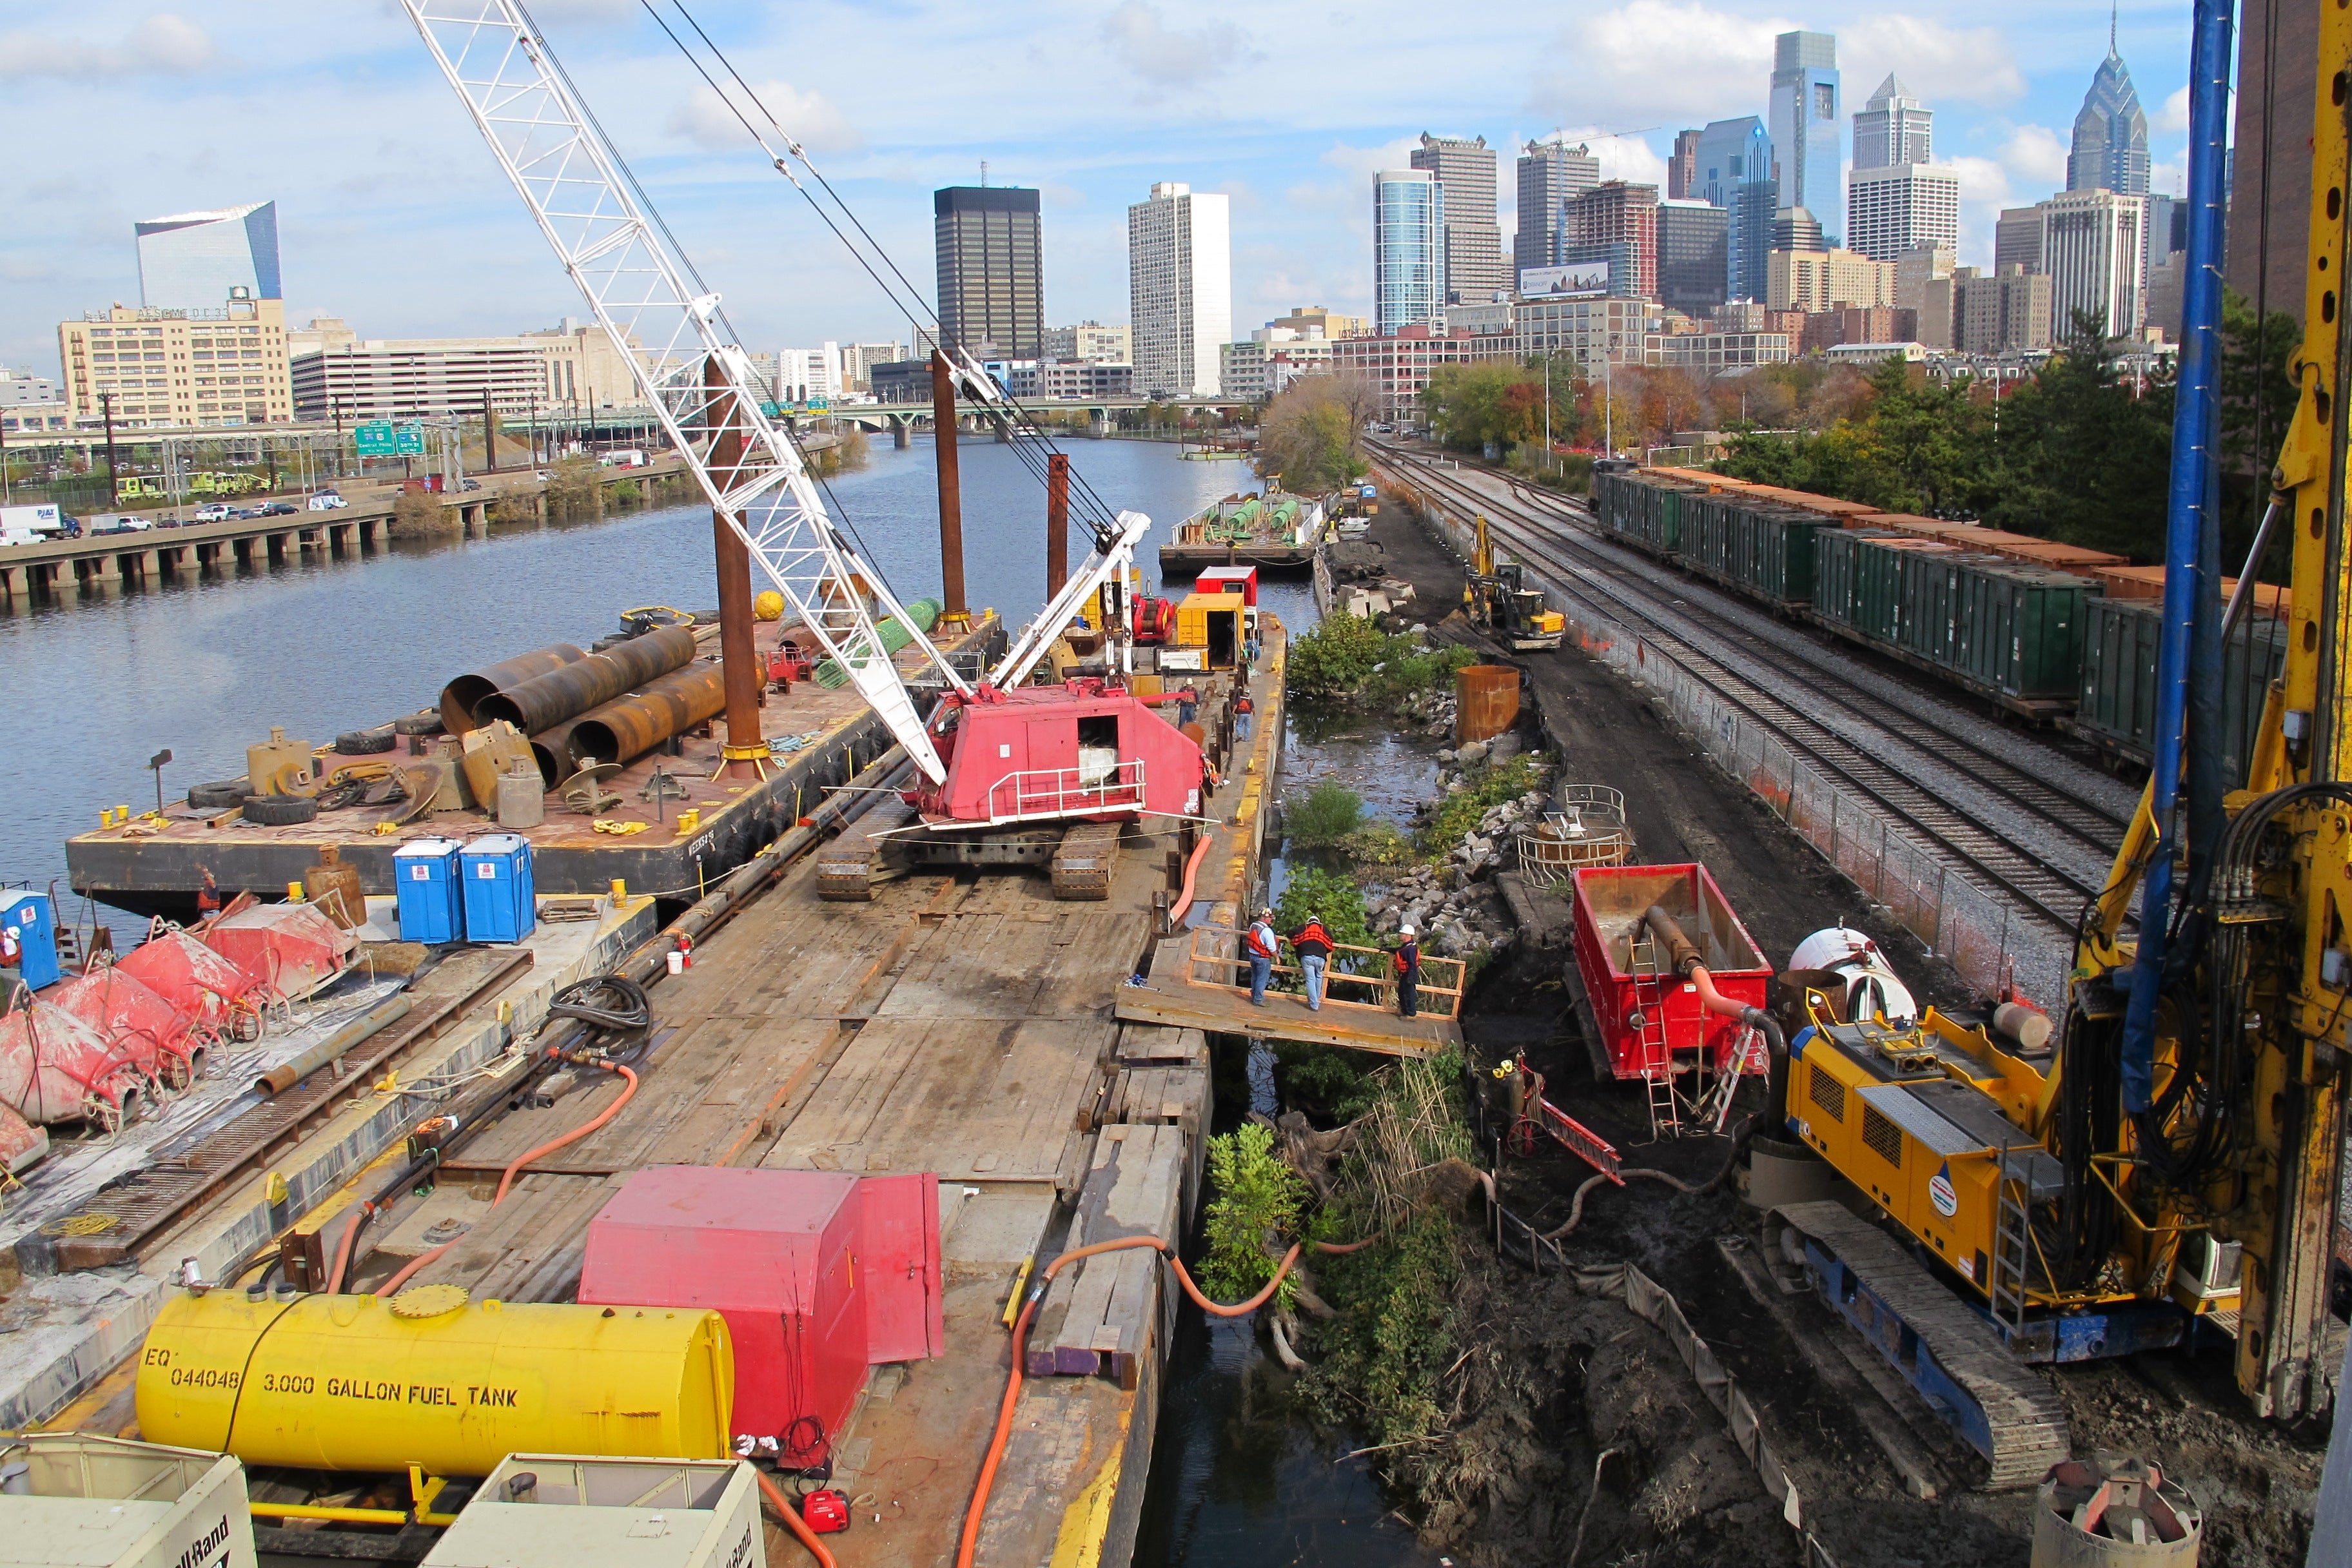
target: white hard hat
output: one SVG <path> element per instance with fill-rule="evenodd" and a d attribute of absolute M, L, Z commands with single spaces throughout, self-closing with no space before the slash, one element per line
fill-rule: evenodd
<path fill-rule="evenodd" d="M 1399 933 L 1401 937 L 1412 937 L 1417 934 L 1415 927 L 1410 923 L 1401 925 Z"/>

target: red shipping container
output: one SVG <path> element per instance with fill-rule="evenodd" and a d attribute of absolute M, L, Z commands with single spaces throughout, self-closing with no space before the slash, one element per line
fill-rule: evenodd
<path fill-rule="evenodd" d="M 873 1364 L 938 1355 L 944 1342 L 936 1174 L 859 1177 L 825 1172 L 665 1166 L 637 1172 L 591 1224 L 578 1299 L 587 1304 L 696 1307 L 718 1310 L 729 1321 L 737 1376 L 733 1418 L 737 1435 L 776 1440 L 785 1465 L 814 1465 L 839 1433 Z"/>
<path fill-rule="evenodd" d="M 1773 972 L 1703 865 L 1587 867 L 1574 871 L 1574 943 L 1578 970 L 1604 1051 L 1617 1079 L 1639 1079 L 1666 1065 L 1654 1028 L 1646 1044 L 1638 1017 L 1653 1007 L 1663 1028 L 1664 1052 L 1675 1067 L 1726 1069 L 1746 1030 L 1737 1019 L 1704 1010 L 1695 985 L 1667 969 L 1663 948 L 1642 929 L 1646 910 L 1662 906 L 1699 951 L 1715 986 L 1725 997 L 1763 1008 Z"/>

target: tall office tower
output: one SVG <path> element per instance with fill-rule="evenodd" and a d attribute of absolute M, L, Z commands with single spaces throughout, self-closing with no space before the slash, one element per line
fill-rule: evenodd
<path fill-rule="evenodd" d="M 1958 172 L 1950 166 L 1912 163 L 1874 167 L 1855 166 L 1847 175 L 1847 248 L 1880 260 L 1895 261 L 1906 251 L 1923 246 L 1956 249 L 1958 238 L 1960 195 Z"/>
<path fill-rule="evenodd" d="M 1642 299 L 1655 299 L 1658 281 L 1658 186 L 1611 180 L 1564 203 L 1556 247 L 1564 263 L 1571 259 L 1570 251 L 1617 245 L 1627 246 L 1633 273 L 1630 289 L 1619 290 Z"/>
<path fill-rule="evenodd" d="M 2321 9 L 2309 4 L 2276 7 L 2249 6 L 2241 15 L 2232 148 L 2227 182 L 2226 279 L 2229 285 L 2269 311 L 2285 311 L 2303 321 L 2313 163 L 2311 107 L 2315 97 Z"/>
<path fill-rule="evenodd" d="M 1996 225 L 1996 243 L 1993 271 L 1996 276 L 2013 265 L 2028 274 L 2042 273 L 2042 214 L 2039 205 L 2000 210 Z"/>
<path fill-rule="evenodd" d="M 275 203 L 270 201 L 215 211 L 194 212 L 135 223 L 142 306 L 152 309 L 216 308 L 236 289 L 246 289 L 245 299 L 282 300 Z"/>
<path fill-rule="evenodd" d="M 1891 73 L 1853 120 L 1853 168 L 1857 170 L 1932 162 L 1932 112 Z"/>
<path fill-rule="evenodd" d="M 1769 110 L 1769 130 L 1778 162 L 1780 207 L 1805 207 L 1822 225 L 1826 244 L 1836 248 L 1843 232 L 1841 204 L 1840 86 L 1833 35 L 1792 31 L 1777 37 Z"/>
<path fill-rule="evenodd" d="M 1156 398 L 1215 395 L 1220 392 L 1219 350 L 1232 336 L 1229 198 L 1223 194 L 1193 193 L 1185 183 L 1153 184 L 1149 199 L 1129 207 L 1132 389 Z"/>
<path fill-rule="evenodd" d="M 1783 208 L 1772 215 L 1770 249 L 1775 251 L 1818 252 L 1839 247 L 1827 243 L 1822 224 L 1807 208 Z"/>
<path fill-rule="evenodd" d="M 2038 205 L 2042 216 L 2042 270 L 2052 279 L 2052 338 L 2061 342 L 2073 333 L 2073 316 L 2077 310 L 2100 318 L 2109 337 L 2123 337 L 2137 331 L 2143 321 L 2145 196 L 2096 189 L 2061 193 Z"/>
<path fill-rule="evenodd" d="M 1517 163 L 1517 230 L 1514 249 L 1515 267 L 1524 269 L 1558 264 L 1556 246 L 1560 207 L 1566 200 L 1595 188 L 1600 182 L 1599 159 L 1582 143 L 1570 148 L 1563 137 L 1528 142 Z"/>
<path fill-rule="evenodd" d="M 2068 191 L 2110 190 L 2125 195 L 2145 195 L 2150 187 L 2147 120 L 2123 60 L 2114 52 L 2112 37 L 2110 52 L 2099 68 L 2074 122 L 2067 168 Z"/>
<path fill-rule="evenodd" d="M 1973 277 L 1972 269 L 1956 268 L 1956 251 L 1948 247 L 1922 246 L 1906 251 L 1895 258 L 1895 309 L 1915 312 L 1915 339 L 1929 349 L 1949 350 L 1955 343 L 1958 283 L 1962 271 Z"/>
<path fill-rule="evenodd" d="M 1668 200 L 1698 199 L 1697 184 L 1698 148 L 1704 132 L 1696 129 L 1684 129 L 1677 133 L 1668 165 L 1666 194 Z"/>
<path fill-rule="evenodd" d="M 1770 140 L 1761 121 L 1753 115 L 1712 122 L 1703 129 L 1697 144 L 1693 195 L 1727 210 L 1726 286 L 1728 299 L 1761 300 L 1766 288 L 1765 257 L 1771 247 L 1771 221 L 1779 205 Z"/>
<path fill-rule="evenodd" d="M 1374 217 L 1374 325 L 1377 334 L 1391 337 L 1402 327 L 1441 321 L 1444 303 L 1444 231 L 1442 187 L 1426 170 L 1377 172 L 1373 177 Z"/>
<path fill-rule="evenodd" d="M 1961 351 L 1973 353 L 1991 353 L 2048 347 L 2051 342 L 2051 279 L 2012 265 L 1998 268 L 1994 276 L 1962 279 L 1957 286 L 1957 330 Z"/>
<path fill-rule="evenodd" d="M 1727 270 L 1726 257 L 1729 212 L 1700 199 L 1665 200 L 1656 206 L 1657 297 L 1664 305 L 1695 317 L 1706 315 L 1726 300 Z"/>
<path fill-rule="evenodd" d="M 1041 356 L 1045 321 L 1042 301 L 1042 245 L 1039 194 L 1034 188 L 949 187 L 934 191 L 938 289 L 942 337 L 982 359 L 1034 359 Z"/>
<path fill-rule="evenodd" d="M 1487 303 L 1499 292 L 1508 292 L 1517 282 L 1504 258 L 1496 197 L 1496 156 L 1482 137 L 1473 140 L 1434 137 L 1424 132 L 1410 156 L 1411 167 L 1433 174 L 1444 190 L 1447 303 Z"/>

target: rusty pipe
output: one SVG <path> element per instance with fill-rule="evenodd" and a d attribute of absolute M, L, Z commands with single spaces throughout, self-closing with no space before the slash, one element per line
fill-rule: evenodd
<path fill-rule="evenodd" d="M 397 996 L 349 1024 L 308 1050 L 260 1076 L 252 1087 L 260 1094 L 268 1098 L 293 1087 L 324 1065 L 341 1057 L 381 1029 L 406 1016 L 414 1006 L 411 997 Z"/>
<path fill-rule="evenodd" d="M 560 643 L 525 653 L 455 679 L 446 685 L 439 699 L 439 710 L 446 732 L 458 735 L 478 726 L 472 714 L 475 704 L 493 692 L 520 684 L 586 658 L 581 647 Z"/>
<path fill-rule="evenodd" d="M 531 750 L 545 785 L 550 791 L 557 788 L 577 770 L 570 751 L 570 736 L 579 721 L 575 718 L 564 721 L 530 737 Z"/>
<path fill-rule="evenodd" d="M 475 719 L 481 725 L 503 719 L 525 734 L 538 733 L 644 687 L 693 660 L 698 647 L 693 627 L 681 625 L 643 634 L 528 681 L 486 696 L 476 705 Z"/>
<path fill-rule="evenodd" d="M 569 739 L 570 756 L 576 766 L 625 763 L 658 746 L 663 741 L 722 714 L 726 702 L 723 667 L 714 663 L 694 665 L 662 676 L 634 693 L 604 704 L 581 717 L 573 723 Z"/>
<path fill-rule="evenodd" d="M 1759 1031 L 1765 1039 L 1769 1058 L 1765 1110 L 1760 1123 L 1776 1137 L 1787 1121 L 1788 1048 L 1785 1035 L 1777 1020 L 1765 1011 L 1726 996 L 1716 988 L 1699 951 L 1683 933 L 1668 911 L 1655 904 L 1644 911 L 1643 921 L 1667 949 L 1670 965 L 1695 987 L 1705 1010 L 1734 1019 Z"/>

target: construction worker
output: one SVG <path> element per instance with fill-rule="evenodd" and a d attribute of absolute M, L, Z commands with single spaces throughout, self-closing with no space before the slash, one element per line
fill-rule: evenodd
<path fill-rule="evenodd" d="M 1236 696 L 1234 707 L 1235 721 L 1235 740 L 1245 742 L 1250 740 L 1254 704 L 1247 691 L 1244 690 Z"/>
<path fill-rule="evenodd" d="M 1310 913 L 1303 926 L 1288 939 L 1304 972 L 1308 1008 L 1318 1012 L 1325 994 L 1326 967 L 1335 945 L 1318 917 Z"/>
<path fill-rule="evenodd" d="M 1196 718 L 1199 698 L 1198 690 L 1188 682 L 1177 691 L 1179 713 L 1178 724 L 1180 728 L 1193 723 Z"/>
<path fill-rule="evenodd" d="M 1409 1018 L 1416 1016 L 1420 958 L 1416 929 L 1409 922 L 1400 928 L 1397 944 L 1386 950 L 1391 953 L 1400 1016 Z"/>
<path fill-rule="evenodd" d="M 1263 1008 L 1265 992 L 1278 949 L 1279 939 L 1272 923 L 1273 910 L 1264 908 L 1245 933 L 1244 951 L 1251 974 L 1251 1004 Z"/>

